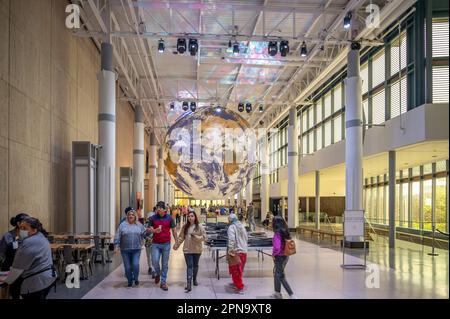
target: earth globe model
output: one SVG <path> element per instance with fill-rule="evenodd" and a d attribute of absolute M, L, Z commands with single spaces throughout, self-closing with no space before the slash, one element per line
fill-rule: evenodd
<path fill-rule="evenodd" d="M 256 142 L 249 137 L 251 132 L 247 121 L 238 114 L 225 108 L 208 106 L 199 108 L 194 112 L 186 112 L 170 127 L 165 137 L 163 158 L 166 169 L 170 178 L 177 187 L 189 196 L 196 199 L 225 199 L 238 193 L 250 181 L 250 174 L 256 162 L 253 157 Z"/>

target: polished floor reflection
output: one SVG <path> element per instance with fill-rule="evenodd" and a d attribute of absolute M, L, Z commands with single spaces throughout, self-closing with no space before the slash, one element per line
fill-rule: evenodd
<path fill-rule="evenodd" d="M 438 250 L 439 256 L 431 257 L 427 255 L 431 248 L 401 241 L 397 241 L 395 253 L 388 251 L 387 242 L 382 237 L 373 242 L 368 257 L 368 270 L 357 269 L 345 270 L 340 267 L 342 263 L 342 252 L 334 245 L 310 242 L 312 240 L 297 239 L 297 254 L 291 257 L 286 269 L 287 278 L 295 293 L 300 299 L 333 298 L 367 298 L 371 299 L 384 298 L 449 298 L 448 273 L 448 251 Z M 83 297 L 87 299 L 98 298 L 145 298 L 216 298 L 220 299 L 253 298 L 269 298 L 273 291 L 273 263 L 271 257 L 259 258 L 256 252 L 250 252 L 246 266 L 244 283 L 248 286 L 244 295 L 236 295 L 226 285 L 231 281 L 224 258 L 220 260 L 220 281 L 214 275 L 214 264 L 210 251 L 206 250 L 201 257 L 199 276 L 200 285 L 188 294 L 184 293 L 185 267 L 184 259 L 181 251 L 171 251 L 168 281 L 170 291 L 164 292 L 156 285 L 146 273 L 147 266 L 144 251 L 141 257 L 141 283 L 139 287 L 127 288 L 122 265 L 117 268 Z M 362 263 L 356 252 L 346 258 L 347 263 Z M 288 297 L 283 290 L 283 296 Z"/>

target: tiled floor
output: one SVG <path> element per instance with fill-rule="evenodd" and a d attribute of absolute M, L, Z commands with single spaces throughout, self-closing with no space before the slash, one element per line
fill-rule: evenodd
<path fill-rule="evenodd" d="M 360 269 L 345 270 L 340 267 L 342 260 L 342 253 L 333 245 L 324 245 L 297 239 L 297 254 L 291 257 L 286 269 L 287 278 L 298 298 L 359 298 L 449 298 L 448 273 L 448 251 L 438 250 L 439 256 L 434 258 L 427 255 L 430 248 L 399 241 L 394 256 L 389 259 L 389 250 L 381 239 L 372 245 L 368 258 L 369 269 L 379 266 L 379 288 L 368 288 L 365 281 L 370 281 L 370 273 Z M 221 279 L 217 280 L 214 275 L 214 263 L 208 250 L 204 252 L 200 261 L 199 279 L 200 285 L 188 294 L 184 293 L 185 277 L 185 263 L 181 250 L 171 252 L 168 277 L 169 291 L 163 292 L 146 273 L 147 267 L 144 250 L 141 255 L 141 283 L 140 287 L 127 288 L 121 265 L 87 293 L 83 298 L 118 298 L 122 299 L 151 298 L 216 298 L 220 299 L 253 298 L 268 298 L 273 292 L 272 258 L 257 259 L 257 252 L 250 252 L 245 270 L 244 279 L 247 289 L 245 295 L 236 295 L 225 286 L 230 282 L 225 259 L 220 259 Z M 352 256 L 347 256 L 347 263 L 361 263 L 362 259 Z"/>

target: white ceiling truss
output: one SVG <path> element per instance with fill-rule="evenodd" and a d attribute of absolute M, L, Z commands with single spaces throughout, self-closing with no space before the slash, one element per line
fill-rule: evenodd
<path fill-rule="evenodd" d="M 367 15 L 365 8 L 370 2 L 379 5 L 381 12 L 380 20 L 383 25 L 402 13 L 400 8 L 410 6 L 415 1 L 325 0 L 318 1 L 308 0 L 256 0 L 240 1 L 196 0 L 188 1 L 116 0 L 71 0 L 81 6 L 82 28 L 73 32 L 78 36 L 92 38 L 98 46 L 108 36 L 114 47 L 114 58 L 121 92 L 118 97 L 133 104 L 140 103 L 143 107 L 148 128 L 157 128 L 157 137 L 161 142 L 167 126 L 177 118 L 169 108 L 170 102 L 194 101 L 199 105 L 220 104 L 236 111 L 238 102 L 252 102 L 254 112 L 241 114 L 255 127 L 263 120 L 265 125 L 273 124 L 283 116 L 290 105 L 310 104 L 307 98 L 323 80 L 344 63 L 350 40 L 347 30 L 343 28 L 343 19 L 350 10 L 357 19 L 353 20 L 360 25 L 357 33 L 352 35 L 365 46 L 374 46 L 382 43 L 376 36 L 381 30 L 367 29 L 362 22 Z M 290 52 L 286 57 L 267 55 L 267 41 L 289 40 Z M 176 54 L 177 38 L 198 39 L 199 50 L 194 57 L 188 53 Z M 234 55 L 228 44 L 239 42 L 240 53 Z M 300 57 L 299 52 L 303 42 L 307 44 L 308 52 L 307 57 Z M 158 53 L 158 40 L 163 38 L 165 45 L 165 53 Z M 264 108 L 263 113 L 256 111 L 260 103 Z M 110 13 L 111 25 L 107 24 Z"/>

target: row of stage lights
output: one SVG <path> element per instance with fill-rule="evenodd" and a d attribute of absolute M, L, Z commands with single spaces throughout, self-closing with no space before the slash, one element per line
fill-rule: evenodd
<path fill-rule="evenodd" d="M 180 54 L 184 54 L 188 50 L 191 56 L 195 56 L 197 53 L 199 48 L 197 39 L 191 38 L 187 41 L 183 38 L 177 38 L 177 52 Z M 286 57 L 289 52 L 289 41 L 285 40 L 281 40 L 278 45 L 278 41 L 268 41 L 268 54 L 271 56 L 275 56 L 279 50 L 281 57 Z M 347 29 L 351 28 L 352 15 L 351 11 L 349 11 L 344 18 L 343 23 L 344 28 Z M 230 39 L 228 43 L 228 48 L 232 49 L 233 53 L 237 55 L 240 51 L 239 44 L 235 39 L 234 44 Z M 307 47 L 305 41 L 303 41 L 300 50 L 300 56 L 305 57 L 307 56 Z M 158 52 L 163 53 L 165 49 L 165 43 L 163 39 L 160 39 L 158 43 Z"/>
<path fill-rule="evenodd" d="M 191 56 L 195 56 L 198 51 L 198 40 L 196 39 L 190 38 L 188 42 L 183 38 L 178 38 L 177 41 L 177 52 L 180 54 L 184 54 L 188 50 Z M 289 52 L 289 41 L 283 40 L 279 41 L 279 45 L 277 41 L 268 41 L 268 54 L 271 56 L 275 56 L 279 50 L 281 57 L 286 57 Z M 233 44 L 230 39 L 228 46 L 230 49 L 231 47 L 234 54 L 238 54 L 240 52 L 239 43 L 235 40 Z M 158 52 L 162 54 L 165 50 L 165 42 L 162 38 L 158 42 Z M 303 41 L 300 51 L 300 55 L 304 58 L 307 54 L 307 47 L 305 41 Z"/>
<path fill-rule="evenodd" d="M 187 111 L 189 110 L 194 113 L 197 107 L 196 102 L 192 101 L 192 102 L 183 101 L 181 107 L 183 111 Z M 245 103 L 241 102 L 238 105 L 238 111 L 242 113 L 244 110 L 248 113 L 252 113 L 252 104 L 249 102 Z M 264 107 L 261 103 L 258 107 L 258 110 L 260 113 L 264 111 Z M 170 110 L 175 110 L 175 102 L 171 102 L 170 105 Z M 216 105 L 216 109 L 219 108 L 221 109 L 221 107 Z"/>

